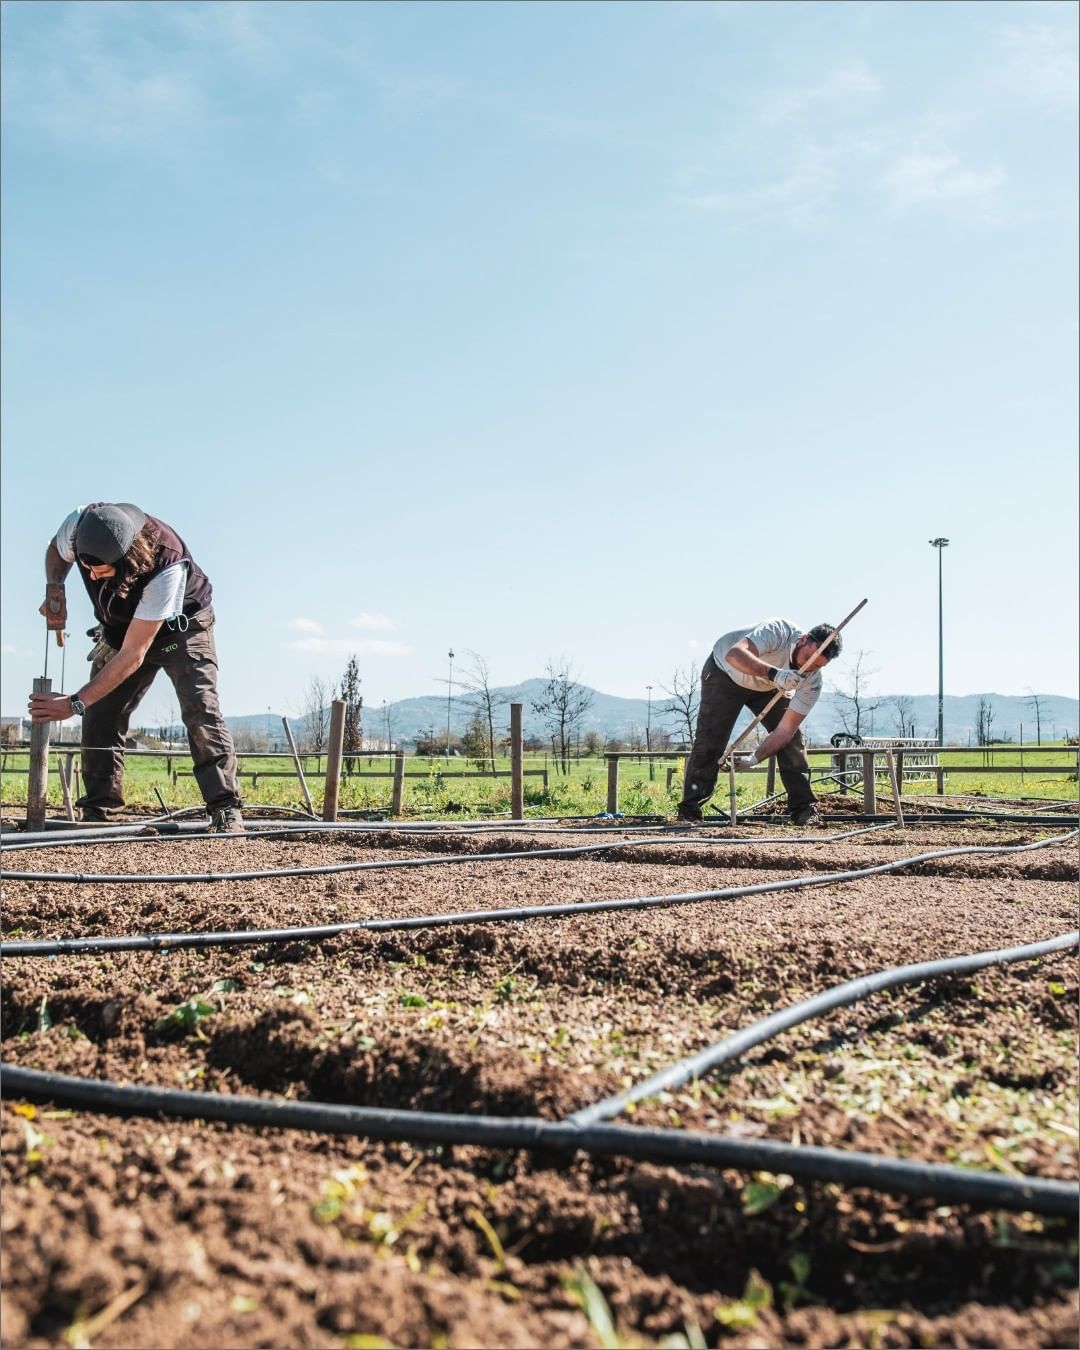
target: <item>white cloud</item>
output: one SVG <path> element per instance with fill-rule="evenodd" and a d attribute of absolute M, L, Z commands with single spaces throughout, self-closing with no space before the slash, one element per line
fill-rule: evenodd
<path fill-rule="evenodd" d="M 777 91 L 768 95 L 763 112 L 765 121 L 781 121 L 804 114 L 811 106 L 840 104 L 852 98 L 861 98 L 881 92 L 881 81 L 860 61 L 836 68 L 816 83 L 802 88 Z"/>
<path fill-rule="evenodd" d="M 322 624 L 312 619 L 304 617 L 295 617 L 289 620 L 288 627 L 295 631 L 316 635 L 321 634 L 323 630 Z"/>
<path fill-rule="evenodd" d="M 352 626 L 360 629 L 373 630 L 394 630 L 398 625 L 385 614 L 362 612 L 350 620 Z"/>
<path fill-rule="evenodd" d="M 929 205 L 970 204 L 985 205 L 995 197 L 1005 180 L 1005 170 L 996 165 L 982 171 L 966 167 L 955 154 L 947 150 L 931 152 L 918 148 L 901 155 L 881 177 L 879 183 L 889 205 L 897 211 Z"/>
<path fill-rule="evenodd" d="M 1080 64 L 1077 51 L 1077 31 L 1074 23 L 1057 27 L 1038 24 L 1023 28 L 1007 27 L 1001 31 L 1000 37 L 1008 52 L 1006 82 L 1020 94 L 1034 102 L 1064 109 L 1076 109 L 1080 87 Z"/>
<path fill-rule="evenodd" d="M 11 123 L 34 125 L 57 139 L 110 144 L 144 141 L 159 133 L 200 122 L 205 112 L 204 96 L 180 54 L 145 38 L 128 6 L 77 5 L 54 10 L 51 24 L 19 29 L 9 46 L 8 70 L 4 84 L 5 114 Z"/>
<path fill-rule="evenodd" d="M 313 636 L 290 641 L 287 645 L 290 650 L 307 653 L 332 653 L 365 655 L 381 657 L 395 657 L 411 654 L 411 648 L 398 641 L 378 639 L 329 638 L 318 636 Z"/>
<path fill-rule="evenodd" d="M 797 162 L 788 174 L 774 181 L 725 191 L 704 192 L 683 197 L 683 201 L 693 209 L 701 212 L 723 214 L 774 214 L 787 217 L 794 223 L 805 223 L 821 214 L 832 194 L 836 183 L 835 154 L 816 145 L 804 147 Z"/>

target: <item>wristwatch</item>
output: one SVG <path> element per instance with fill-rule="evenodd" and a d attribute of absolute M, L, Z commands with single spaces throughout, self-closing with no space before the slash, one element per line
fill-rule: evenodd
<path fill-rule="evenodd" d="M 775 681 L 779 669 L 774 666 L 769 666 L 767 673 L 767 678 L 771 681 Z"/>
<path fill-rule="evenodd" d="M 69 696 L 73 715 L 81 717 L 85 715 L 86 708 L 84 703 L 78 696 Z"/>

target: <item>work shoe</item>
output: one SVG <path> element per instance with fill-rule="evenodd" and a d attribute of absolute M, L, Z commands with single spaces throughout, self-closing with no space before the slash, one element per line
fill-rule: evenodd
<path fill-rule="evenodd" d="M 108 813 L 101 808 L 87 807 L 81 808 L 81 819 L 83 823 L 91 823 L 100 824 L 109 823 L 110 817 Z"/>
<path fill-rule="evenodd" d="M 683 802 L 678 806 L 677 813 L 677 819 L 687 823 L 703 823 L 703 813 L 701 807 L 696 804 L 687 802 Z"/>
<path fill-rule="evenodd" d="M 243 834 L 245 830 L 243 818 L 240 810 L 235 807 L 221 807 L 211 810 L 209 832 L 214 833 L 229 834 L 234 833 Z"/>
<path fill-rule="evenodd" d="M 821 818 L 814 804 L 810 803 L 797 809 L 792 813 L 791 820 L 794 825 L 801 827 L 820 823 Z"/>

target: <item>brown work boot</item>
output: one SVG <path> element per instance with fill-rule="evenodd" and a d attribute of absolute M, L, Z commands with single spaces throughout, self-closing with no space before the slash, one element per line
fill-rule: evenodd
<path fill-rule="evenodd" d="M 209 832 L 224 834 L 242 834 L 246 831 L 241 811 L 235 807 L 219 807 L 212 810 L 210 818 Z"/>
<path fill-rule="evenodd" d="M 702 823 L 704 818 L 702 810 L 700 806 L 694 803 L 688 802 L 683 802 L 679 804 L 677 811 L 677 819 L 682 822 L 689 823 Z"/>

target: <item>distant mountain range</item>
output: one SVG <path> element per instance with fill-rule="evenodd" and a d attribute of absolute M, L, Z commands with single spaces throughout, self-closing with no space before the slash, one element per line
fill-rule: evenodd
<path fill-rule="evenodd" d="M 974 740 L 977 710 L 981 697 L 993 706 L 992 738 L 1020 740 L 1035 742 L 1035 715 L 1028 696 L 990 694 L 946 695 L 944 701 L 945 742 L 959 745 Z M 675 741 L 683 739 L 686 732 L 670 709 L 670 698 L 661 692 L 649 704 L 647 699 L 623 698 L 592 689 L 593 701 L 582 723 L 581 734 L 594 730 L 607 739 L 631 740 L 635 732 L 643 738 L 650 714 L 652 729 L 669 731 Z M 365 706 L 363 717 L 365 739 L 370 742 L 386 741 L 388 718 L 392 742 L 410 745 L 433 728 L 438 736 L 446 734 L 447 698 L 436 694 L 403 699 L 383 706 Z M 1080 699 L 1039 694 L 1043 741 L 1076 734 L 1080 725 Z M 545 738 L 544 722 L 531 705 L 542 698 L 546 681 L 535 678 L 496 690 L 501 699 L 523 703 L 524 736 Z M 843 698 L 826 690 L 804 726 L 811 740 L 821 743 L 843 728 Z M 233 731 L 267 739 L 285 746 L 280 715 L 266 713 L 226 718 Z M 875 695 L 868 701 L 880 705 L 864 719 L 864 734 L 899 735 L 896 695 Z M 916 736 L 936 736 L 937 694 L 906 695 Z M 463 695 L 450 698 L 451 734 L 459 734 L 475 714 L 470 700 Z M 306 737 L 304 718 L 290 718 L 290 725 L 298 743 Z M 497 731 L 509 727 L 509 708 L 499 709 Z"/>

